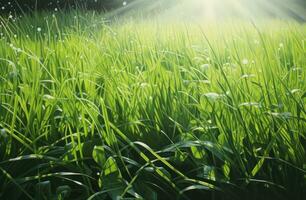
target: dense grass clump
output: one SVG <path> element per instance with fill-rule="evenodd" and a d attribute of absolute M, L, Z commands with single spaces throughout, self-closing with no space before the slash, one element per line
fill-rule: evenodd
<path fill-rule="evenodd" d="M 52 16 L 45 14 L 36 14 L 17 18 L 13 16 L 1 17 L 0 42 L 0 199 L 200 199 L 302 199 L 306 197 L 306 50 L 305 44 L 306 26 L 292 22 L 267 21 L 256 24 L 241 22 L 211 24 L 173 23 L 157 20 L 119 20 L 110 23 L 103 16 L 92 13 L 57 13 Z"/>

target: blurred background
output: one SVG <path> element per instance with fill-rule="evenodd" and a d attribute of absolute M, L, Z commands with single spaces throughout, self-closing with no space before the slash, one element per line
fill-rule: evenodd
<path fill-rule="evenodd" d="M 181 17 L 185 19 L 187 18 L 196 19 L 222 19 L 230 17 L 250 18 L 254 19 L 271 17 L 274 18 L 290 18 L 300 22 L 306 22 L 306 0 L 0 0 L 0 13 L 11 13 L 30 12 L 34 10 L 39 11 L 53 11 L 73 9 L 77 8 L 79 9 L 101 11 L 101 12 L 114 11 L 114 15 L 119 15 L 131 11 L 140 11 L 142 14 L 151 13 L 151 11 L 157 12 L 168 19 Z"/>

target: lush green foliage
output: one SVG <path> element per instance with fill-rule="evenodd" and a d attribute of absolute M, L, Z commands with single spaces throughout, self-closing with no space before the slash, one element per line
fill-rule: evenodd
<path fill-rule="evenodd" d="M 254 25 L 242 22 L 203 25 L 172 23 L 150 20 L 108 22 L 93 13 L 72 13 L 67 14 L 23 16 L 19 19 L 1 17 L 0 65 L 0 199 L 116 199 L 120 198 L 159 199 L 197 199 L 201 197 L 208 199 L 302 199 L 305 195 L 306 153 L 306 88 L 305 25 L 277 21 L 265 22 Z"/>

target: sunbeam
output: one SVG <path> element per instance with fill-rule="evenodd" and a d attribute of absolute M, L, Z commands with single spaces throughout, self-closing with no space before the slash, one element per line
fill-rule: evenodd
<path fill-rule="evenodd" d="M 224 200 L 293 199 L 300 200 L 306 198 L 306 19 L 305 0 L 0 0 L 0 200 L 57 200 L 118 200 L 123 199 L 152 200 L 172 200 L 187 199 Z"/>
<path fill-rule="evenodd" d="M 142 13 L 145 16 L 150 16 L 153 14 L 157 14 L 164 20 L 186 20 L 207 21 L 224 20 L 236 18 L 255 21 L 253 20 L 272 19 L 290 19 L 305 22 L 306 20 L 305 11 L 305 5 L 295 1 L 281 0 L 277 1 L 273 0 L 269 1 L 261 0 L 192 0 L 176 0 L 178 1 L 171 0 L 167 1 L 161 0 L 157 0 L 153 2 L 148 0 L 135 0 L 127 5 L 114 11 L 113 14 L 118 16 L 118 13 L 128 13 L 131 11 L 136 14 L 135 10 Z"/>

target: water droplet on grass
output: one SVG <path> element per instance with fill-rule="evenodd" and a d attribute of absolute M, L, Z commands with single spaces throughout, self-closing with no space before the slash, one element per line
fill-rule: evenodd
<path fill-rule="evenodd" d="M 200 66 L 200 68 L 202 71 L 206 70 L 211 66 L 208 64 L 204 64 Z"/>
<path fill-rule="evenodd" d="M 141 83 L 140 86 L 141 88 L 145 88 L 146 87 L 150 85 L 147 83 Z"/>
<path fill-rule="evenodd" d="M 7 135 L 6 130 L 4 129 L 0 129 L 0 134 L 2 137 L 6 137 Z"/>
<path fill-rule="evenodd" d="M 215 101 L 223 97 L 224 96 L 217 93 L 212 92 L 204 94 L 204 96 L 213 101 Z"/>
<path fill-rule="evenodd" d="M 255 75 L 253 74 L 245 74 L 241 76 L 241 79 L 245 79 L 255 77 Z"/>
<path fill-rule="evenodd" d="M 47 95 L 47 94 L 43 96 L 43 99 L 48 100 L 54 100 L 56 98 L 50 95 Z"/>
<path fill-rule="evenodd" d="M 247 65 L 249 63 L 248 58 L 247 60 L 246 58 L 242 60 L 242 64 L 245 65 Z"/>
<path fill-rule="evenodd" d="M 289 112 L 277 113 L 279 112 L 270 112 L 268 113 L 275 117 L 283 119 L 290 119 L 292 116 L 293 115 Z"/>

